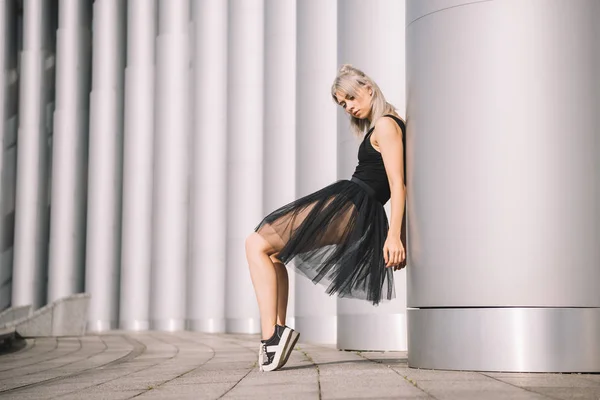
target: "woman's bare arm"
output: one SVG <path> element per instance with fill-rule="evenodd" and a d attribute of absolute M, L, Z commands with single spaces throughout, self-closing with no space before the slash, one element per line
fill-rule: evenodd
<path fill-rule="evenodd" d="M 404 179 L 404 153 L 401 129 L 395 121 L 387 117 L 381 117 L 376 123 L 374 135 L 382 156 L 390 187 L 391 193 L 391 220 L 388 235 L 394 235 L 400 238 L 400 233 L 404 214 L 406 189 Z"/>

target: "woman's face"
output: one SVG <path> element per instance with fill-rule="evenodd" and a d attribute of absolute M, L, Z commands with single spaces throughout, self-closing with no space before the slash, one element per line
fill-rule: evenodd
<path fill-rule="evenodd" d="M 361 87 L 357 91 L 356 96 L 351 96 L 341 91 L 336 92 L 335 96 L 339 105 L 349 114 L 356 118 L 361 119 L 369 118 L 371 113 L 371 103 L 372 89 L 368 87 Z"/>

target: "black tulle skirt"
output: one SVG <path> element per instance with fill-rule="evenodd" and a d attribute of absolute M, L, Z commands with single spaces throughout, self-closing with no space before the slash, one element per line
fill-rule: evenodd
<path fill-rule="evenodd" d="M 340 180 L 304 197 L 298 199 L 272 212 L 263 219 L 254 230 L 263 236 L 278 252 L 276 257 L 287 265 L 291 261 L 291 265 L 300 273 L 317 283 L 325 285 L 327 294 L 370 301 L 375 305 L 382 300 L 388 300 L 395 297 L 392 268 L 386 268 L 383 253 L 383 247 L 388 233 L 388 221 L 383 205 L 374 196 L 364 182 L 352 178 L 352 180 Z"/>

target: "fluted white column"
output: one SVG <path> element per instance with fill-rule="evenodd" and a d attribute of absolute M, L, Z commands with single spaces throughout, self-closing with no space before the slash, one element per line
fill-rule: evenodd
<path fill-rule="evenodd" d="M 55 2 L 41 2 L 33 0 L 26 0 L 24 4 L 23 39 L 23 50 L 21 54 L 21 79 L 19 117 L 17 181 L 14 256 L 14 265 L 12 306 L 31 305 L 36 309 L 46 302 L 46 286 L 48 202 L 48 137 L 49 127 L 47 123 L 53 99 L 49 99 L 49 92 L 53 87 L 54 56 L 48 50 L 49 42 L 54 42 L 55 34 L 51 28 Z"/>
<path fill-rule="evenodd" d="M 297 195 L 302 196 L 315 191 L 335 181 L 337 177 L 336 157 L 337 153 L 337 107 L 329 94 L 337 69 L 337 2 L 333 0 L 303 0 L 298 2 L 297 15 L 297 120 Z M 296 281 L 295 310 L 295 326 L 302 334 L 304 340 L 322 343 L 336 343 L 336 298 L 327 296 L 324 286 L 316 285 L 301 276 Z"/>
<path fill-rule="evenodd" d="M 125 19 L 126 3 L 120 0 L 96 0 L 94 3 L 92 73 L 92 90 L 90 96 L 90 131 L 86 260 L 85 289 L 91 296 L 88 314 L 88 329 L 92 331 L 103 331 L 116 328 L 118 319 L 119 296 L 121 216 L 123 116 L 123 74 L 125 59 Z"/>
<path fill-rule="evenodd" d="M 120 296 L 120 328 L 130 330 L 147 330 L 149 326 L 150 278 L 152 227 L 152 182 L 154 119 L 148 116 L 154 115 L 154 94 L 155 50 L 157 6 L 156 0 L 129 0 L 127 16 L 127 66 L 125 70 L 125 106 L 123 186 L 122 237 Z"/>
<path fill-rule="evenodd" d="M 227 287 L 226 298 L 227 332 L 251 333 L 260 331 L 259 313 L 245 255 L 244 241 L 263 216 L 262 196 L 263 180 L 263 152 L 262 145 L 263 141 L 264 43 L 264 0 L 230 0 L 229 25 L 228 100 L 228 182 L 227 203 L 228 207 L 227 230 L 227 270 L 226 277 Z"/>
<path fill-rule="evenodd" d="M 153 197 L 153 223 L 151 303 L 151 326 L 158 330 L 179 330 L 185 327 L 187 252 L 188 244 L 188 191 L 190 127 L 189 98 L 189 48 L 188 35 L 190 20 L 190 0 L 160 0 L 158 4 L 158 22 L 156 88 L 155 97 L 156 117 L 154 178 Z"/>
<path fill-rule="evenodd" d="M 294 200 L 296 196 L 296 43 L 296 0 L 265 0 L 265 95 L 264 100 L 265 104 L 264 139 L 263 175 L 264 179 L 263 192 L 263 211 L 267 213 Z M 295 282 L 296 275 L 292 268 L 288 268 L 289 284 L 289 296 L 287 325 L 294 326 Z"/>
<path fill-rule="evenodd" d="M 227 249 L 226 245 L 227 191 L 227 2 L 220 0 L 199 1 L 195 0 L 193 4 L 194 37 L 193 88 L 194 92 L 193 125 L 193 154 L 191 166 L 192 189 L 190 254 L 191 258 L 188 282 L 188 328 L 204 332 L 225 332 L 225 268 Z"/>
<path fill-rule="evenodd" d="M 87 181 L 88 128 L 89 110 L 91 34 L 90 30 L 91 18 L 91 2 L 76 0 L 60 0 L 59 5 L 59 27 L 57 33 L 56 106 L 54 116 L 54 127 L 52 165 L 51 212 L 49 263 L 48 296 L 49 301 L 83 290 L 84 276 Z"/>
<path fill-rule="evenodd" d="M 375 80 L 388 101 L 397 107 L 398 114 L 404 117 L 405 103 L 405 60 L 404 53 L 405 31 L 403 24 L 405 9 L 404 2 L 393 0 L 346 0 L 339 3 L 338 16 L 338 46 L 339 64 L 350 63 L 361 69 Z M 406 350 L 406 269 L 394 273 L 396 298 L 389 302 L 385 301 L 374 307 L 367 301 L 338 298 L 338 323 L 337 346 L 342 349 Z M 357 152 L 359 143 L 350 132 L 348 115 L 340 112 L 338 130 L 338 175 L 340 179 L 347 179 L 352 175 L 357 162 Z M 385 206 L 389 217 L 391 217 L 389 201 Z"/>
<path fill-rule="evenodd" d="M 0 0 L 0 32 L 4 33 L 0 37 L 0 143 L 3 143 L 0 147 L 0 309 L 4 309 L 11 304 L 13 264 L 13 235 L 15 211 L 16 153 L 17 114 L 18 104 L 17 41 L 17 17 L 16 2 L 12 0 Z"/>

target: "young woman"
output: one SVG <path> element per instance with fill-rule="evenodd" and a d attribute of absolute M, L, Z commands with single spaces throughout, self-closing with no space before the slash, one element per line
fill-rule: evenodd
<path fill-rule="evenodd" d="M 264 218 L 246 240 L 246 254 L 261 316 L 262 339 L 259 351 L 259 367 L 261 371 L 277 370 L 285 364 L 300 334 L 285 325 L 288 296 L 288 277 L 285 265 L 293 259 L 295 269 L 313 281 L 326 285 L 328 294 L 367 300 L 376 305 L 383 299 L 389 300 L 394 297 L 393 271 L 406 267 L 405 239 L 406 229 L 404 218 L 406 185 L 405 138 L 405 124 L 385 98 L 376 83 L 361 71 L 349 65 L 343 65 L 334 81 L 331 91 L 334 101 L 350 115 L 351 127 L 354 133 L 364 137 L 358 152 L 358 165 L 350 180 L 340 180 L 320 190 L 292 202 L 272 212 Z M 391 197 L 391 221 L 389 225 L 383 206 Z"/>

